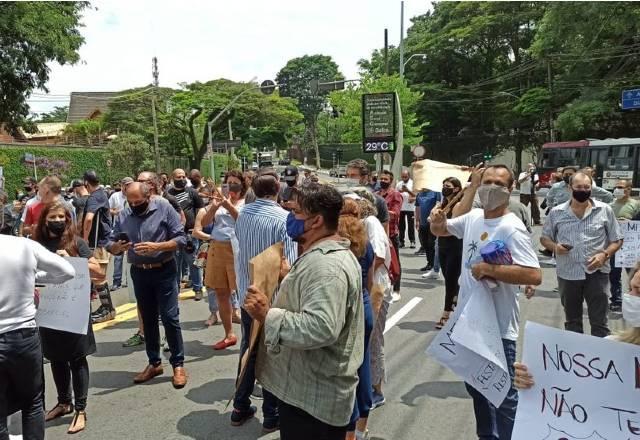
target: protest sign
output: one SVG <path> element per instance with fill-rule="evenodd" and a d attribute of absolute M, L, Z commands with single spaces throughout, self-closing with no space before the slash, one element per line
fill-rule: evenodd
<path fill-rule="evenodd" d="M 480 292 L 474 292 L 469 301 L 465 304 L 458 307 L 443 329 L 438 334 L 427 349 L 427 354 L 449 369 L 478 391 L 497 407 L 501 405 L 511 385 L 511 379 L 505 367 L 506 362 L 499 331 L 491 327 L 491 323 L 497 327 L 495 307 L 492 296 L 483 296 Z M 485 303 L 477 307 L 473 298 L 479 293 L 477 303 Z M 476 316 L 472 321 L 468 316 Z"/>
<path fill-rule="evenodd" d="M 622 248 L 615 254 L 615 263 L 616 267 L 629 268 L 633 268 L 640 259 L 640 221 L 626 221 L 620 222 L 620 226 L 624 235 Z"/>
<path fill-rule="evenodd" d="M 40 288 L 40 297 L 36 318 L 37 326 L 79 334 L 86 334 L 89 320 L 91 285 L 87 258 L 66 258 L 74 268 L 76 273 L 74 278 L 62 284 L 56 285 L 50 285 Z"/>
<path fill-rule="evenodd" d="M 470 172 L 467 167 L 463 167 L 456 165 L 435 161 L 426 159 L 417 161 L 412 166 L 414 186 L 413 187 L 415 191 L 419 191 L 427 189 L 438 192 L 442 190 L 442 183 L 444 179 L 451 177 L 457 177 L 463 184 L 467 182 Z"/>
<path fill-rule="evenodd" d="M 640 346 L 595 337 L 561 330 L 534 323 L 528 322 L 525 329 L 524 349 L 522 362 L 527 366 L 534 379 L 535 384 L 531 389 L 520 391 L 519 401 L 512 438 L 520 440 L 564 439 L 623 440 L 640 437 Z"/>

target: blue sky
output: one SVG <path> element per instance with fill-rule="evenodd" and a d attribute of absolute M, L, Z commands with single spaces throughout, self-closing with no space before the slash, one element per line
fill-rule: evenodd
<path fill-rule="evenodd" d="M 290 59 L 301 55 L 319 53 L 331 55 L 347 78 L 357 78 L 357 60 L 370 56 L 371 50 L 383 46 L 383 28 L 389 28 L 389 43 L 397 46 L 400 35 L 400 0 L 283 0 L 279 1 L 241 0 L 178 1 L 141 0 L 117 1 L 93 1 L 93 9 L 86 12 L 82 32 L 86 40 L 80 51 L 82 61 L 74 66 L 51 65 L 49 96 L 36 95 L 30 99 L 32 111 L 38 113 L 50 110 L 54 105 L 66 105 L 70 91 L 116 91 L 151 83 L 151 59 L 155 54 L 159 61 L 159 79 L 162 86 L 176 87 L 182 82 L 205 81 L 223 77 L 238 81 L 273 79 L 278 70 Z M 405 30 L 410 24 L 409 17 L 425 13 L 430 7 L 430 1 L 407 0 L 405 4 Z"/>

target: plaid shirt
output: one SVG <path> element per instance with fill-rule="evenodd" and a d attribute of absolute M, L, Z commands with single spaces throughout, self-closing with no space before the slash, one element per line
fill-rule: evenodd
<path fill-rule="evenodd" d="M 399 233 L 399 222 L 401 210 L 403 203 L 402 193 L 394 189 L 389 188 L 386 192 L 381 191 L 377 193 L 385 199 L 389 212 L 389 237 L 396 237 Z"/>

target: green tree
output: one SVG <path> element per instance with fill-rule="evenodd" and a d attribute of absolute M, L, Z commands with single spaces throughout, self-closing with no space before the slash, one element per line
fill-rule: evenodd
<path fill-rule="evenodd" d="M 337 65 L 330 56 L 322 55 L 305 55 L 305 56 L 289 60 L 276 76 L 276 81 L 279 85 L 281 96 L 296 98 L 298 108 L 304 117 L 306 136 L 314 149 L 316 160 L 316 166 L 320 168 L 320 159 L 317 135 L 317 122 L 318 116 L 326 101 L 327 92 L 316 92 L 311 89 L 311 82 L 315 80 L 322 82 L 327 82 L 344 79 L 344 76 L 340 73 Z"/>
<path fill-rule="evenodd" d="M 66 122 L 69 108 L 68 106 L 55 106 L 53 110 L 47 113 L 42 113 L 33 121 L 39 123 L 45 123 Z"/>
<path fill-rule="evenodd" d="M 35 88 L 46 90 L 50 69 L 47 64 L 54 61 L 62 65 L 79 62 L 78 50 L 85 40 L 79 33 L 81 13 L 90 3 L 73 1 L 37 2 L 33 1 L 21 2 L 8 2 L 0 2 L 0 119 L 10 130 L 14 131 L 23 124 L 30 110 L 26 100 Z"/>
<path fill-rule="evenodd" d="M 105 144 L 106 140 L 104 132 L 104 125 L 102 117 L 97 119 L 83 120 L 67 125 L 64 129 L 63 133 L 69 143 L 74 144 L 92 146 Z"/>
<path fill-rule="evenodd" d="M 122 133 L 109 143 L 106 154 L 106 158 L 111 161 L 110 169 L 117 170 L 121 177 L 126 175 L 136 177 L 141 171 L 154 169 L 154 162 L 153 149 L 143 136 L 136 134 L 126 133 Z"/>

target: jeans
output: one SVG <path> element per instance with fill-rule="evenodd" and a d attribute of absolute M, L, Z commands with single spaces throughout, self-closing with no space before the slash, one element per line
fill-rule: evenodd
<path fill-rule="evenodd" d="M 400 243 L 404 245 L 405 237 L 405 231 L 409 232 L 408 233 L 410 243 L 415 244 L 415 234 L 414 215 L 414 211 L 401 211 L 399 223 L 399 229 Z"/>
<path fill-rule="evenodd" d="M 327 424 L 315 418 L 301 409 L 281 401 L 280 400 L 278 406 L 280 414 L 280 440 L 344 440 L 347 430 L 347 426 L 337 427 Z"/>
<path fill-rule="evenodd" d="M 215 289 L 206 288 L 209 309 L 210 313 L 216 313 L 219 309 Z M 231 297 L 231 303 L 234 310 L 240 308 L 239 303 L 239 299 L 236 291 L 233 291 Z"/>
<path fill-rule="evenodd" d="M 430 269 L 435 267 L 435 257 L 436 237 L 431 233 L 429 224 L 425 225 L 426 226 L 421 225 L 419 229 L 419 233 L 421 237 L 421 241 L 426 252 L 427 265 Z"/>
<path fill-rule="evenodd" d="M 113 270 L 113 281 L 112 286 L 121 286 L 122 284 L 123 263 L 124 253 L 123 254 L 114 256 L 113 265 L 114 263 Z"/>
<path fill-rule="evenodd" d="M 72 403 L 72 397 L 71 388 L 73 383 L 73 395 L 75 398 L 75 404 L 74 406 L 76 411 L 85 411 L 89 385 L 89 368 L 86 356 L 72 361 L 68 362 L 64 361 L 51 361 L 51 367 L 52 373 L 58 394 L 58 403 L 67 405 Z"/>
<path fill-rule="evenodd" d="M 564 308 L 565 314 L 565 329 L 571 331 L 579 333 L 583 333 L 583 303 L 586 302 L 588 315 L 591 328 L 591 335 L 598 337 L 607 337 L 610 333 L 608 326 L 608 300 L 607 295 L 609 275 L 598 271 L 591 274 L 586 274 L 586 280 L 565 280 L 558 277 L 558 283 L 561 302 Z"/>
<path fill-rule="evenodd" d="M 246 365 L 244 377 L 237 388 L 233 405 L 235 410 L 244 413 L 248 412 L 251 405 L 250 397 L 254 387 L 255 379 L 255 369 L 257 350 L 255 350 L 249 357 Z M 263 388 L 263 403 L 262 408 L 264 419 L 272 421 L 277 420 L 279 416 L 278 409 L 278 399 L 271 393 L 267 390 Z M 240 351 L 240 360 L 248 349 L 251 330 L 252 319 L 248 313 L 241 307 L 242 329 L 242 335 Z M 238 368 L 238 375 L 240 371 L 240 362 Z"/>
<path fill-rule="evenodd" d="M 393 292 L 400 292 L 402 274 L 402 270 L 400 257 L 399 250 L 399 235 L 394 235 L 396 236 L 390 237 L 391 244 L 392 242 L 393 247 L 392 251 L 396 254 L 398 260 L 400 271 L 400 273 L 397 279 L 393 285 Z"/>
<path fill-rule="evenodd" d="M 372 403 L 372 390 L 371 371 L 369 347 L 369 342 L 373 327 L 374 320 L 373 317 L 373 311 L 368 291 L 366 289 L 363 293 L 364 317 L 365 322 L 364 343 L 364 353 L 363 362 L 358 371 L 359 380 L 356 391 L 356 398 L 354 408 L 348 428 L 349 431 L 354 431 L 356 422 L 359 418 L 368 418 Z"/>
<path fill-rule="evenodd" d="M 43 440 L 45 431 L 44 410 L 44 383 L 42 363 L 43 359 L 39 334 L 37 328 L 27 328 L 0 334 L 0 440 L 8 440 L 7 416 L 17 411 L 22 410 L 22 434 L 24 440 Z"/>
<path fill-rule="evenodd" d="M 610 290 L 610 301 L 611 305 L 621 306 L 622 302 L 622 268 L 615 267 L 615 253 L 610 262 L 611 270 L 609 274 Z"/>
<path fill-rule="evenodd" d="M 444 311 L 452 312 L 456 297 L 458 296 L 459 290 L 458 280 L 461 274 L 462 258 L 462 243 L 459 239 L 459 245 L 450 246 L 445 248 L 440 248 L 438 253 L 445 281 L 445 294 Z"/>
<path fill-rule="evenodd" d="M 497 408 L 473 387 L 465 383 L 466 388 L 473 400 L 476 423 L 476 432 L 479 440 L 510 440 L 512 435 L 513 428 L 518 401 L 518 391 L 513 387 L 514 369 L 513 365 L 516 360 L 516 341 L 502 339 L 508 371 L 511 379 L 511 386 L 502 404 Z"/>
<path fill-rule="evenodd" d="M 178 270 L 176 276 L 178 286 L 180 286 L 182 275 L 188 273 L 194 292 L 202 292 L 202 269 L 194 265 L 200 243 L 198 239 L 189 234 L 187 236 L 187 241 L 192 240 L 194 248 L 192 252 L 187 252 L 185 247 L 176 252 L 176 257 Z"/>
<path fill-rule="evenodd" d="M 161 362 L 160 351 L 160 337 L 158 321 L 158 313 L 159 313 L 164 327 L 167 340 L 171 353 L 170 362 L 174 368 L 182 366 L 184 361 L 184 346 L 179 319 L 178 290 L 175 280 L 177 271 L 175 261 L 171 261 L 158 268 L 146 270 L 132 266 L 131 274 L 138 306 L 143 322 L 145 338 L 145 343 L 149 364 L 158 366 Z"/>

